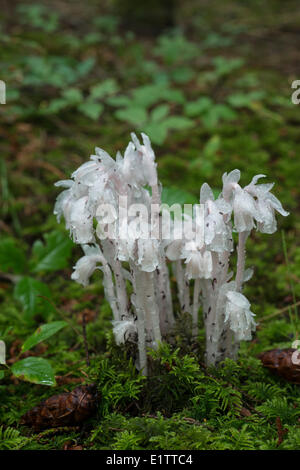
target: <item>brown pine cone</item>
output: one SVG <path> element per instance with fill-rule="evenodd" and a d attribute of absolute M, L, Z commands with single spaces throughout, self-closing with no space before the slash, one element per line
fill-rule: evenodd
<path fill-rule="evenodd" d="M 95 411 L 98 398 L 96 384 L 80 386 L 71 391 L 52 396 L 47 399 L 25 413 L 21 418 L 20 424 L 21 424 L 33 427 L 37 431 L 42 429 L 65 426 L 75 426 L 80 424 L 92 415 Z"/>
<path fill-rule="evenodd" d="M 288 348 L 286 349 L 275 349 L 268 351 L 264 352 L 259 356 L 264 366 L 279 376 L 292 383 L 300 384 L 300 351 L 297 352 L 297 350 L 292 348 Z M 292 355 L 294 360 L 292 362 Z M 296 352 L 294 356 L 293 355 Z"/>

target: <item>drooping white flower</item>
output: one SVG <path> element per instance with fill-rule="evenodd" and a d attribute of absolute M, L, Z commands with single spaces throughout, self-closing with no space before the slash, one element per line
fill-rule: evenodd
<path fill-rule="evenodd" d="M 74 271 L 71 276 L 72 279 L 84 286 L 87 286 L 90 278 L 94 272 L 97 268 L 97 264 L 101 263 L 103 259 L 100 250 L 98 246 L 83 245 L 83 250 L 86 255 L 79 259 L 74 267 Z"/>
<path fill-rule="evenodd" d="M 260 218 L 257 227 L 260 232 L 270 234 L 274 233 L 277 229 L 277 224 L 275 216 L 275 211 L 279 212 L 282 216 L 288 216 L 289 212 L 285 211 L 282 206 L 280 202 L 270 191 L 274 185 L 274 183 L 266 184 L 256 184 L 259 179 L 266 176 L 264 175 L 256 175 L 254 177 L 249 185 L 245 187 L 245 191 L 246 191 L 254 197 L 256 198 L 256 205 Z"/>
<path fill-rule="evenodd" d="M 229 173 L 230 174 L 224 173 L 222 177 L 223 185 L 222 195 L 226 202 L 229 202 L 234 188 L 234 185 L 238 183 L 240 179 L 240 171 L 237 169 L 233 170 Z"/>
<path fill-rule="evenodd" d="M 93 224 L 93 218 L 92 214 L 88 211 L 87 206 L 88 197 L 85 196 L 72 203 L 70 213 L 70 231 L 72 236 L 75 243 L 80 244 L 85 244 L 90 243 L 94 241 Z"/>
<path fill-rule="evenodd" d="M 108 175 L 104 174 L 99 174 L 97 180 L 89 187 L 88 192 L 88 201 L 87 206 L 90 211 L 95 215 L 97 214 L 97 209 L 100 204 L 104 204 L 108 202 L 112 204 L 116 205 L 116 200 L 115 193 L 110 185 L 110 181 Z"/>
<path fill-rule="evenodd" d="M 258 174 L 253 177 L 249 185 L 247 185 L 244 189 L 252 195 L 252 196 L 259 197 L 264 195 L 272 189 L 274 185 L 274 183 L 260 184 L 256 184 L 259 179 L 266 177 L 266 175 L 262 174 Z"/>
<path fill-rule="evenodd" d="M 108 173 L 113 171 L 116 165 L 115 159 L 112 159 L 108 153 L 101 149 L 96 147 L 95 151 L 96 155 L 91 155 L 90 160 L 82 164 L 77 170 L 72 173 L 72 177 L 74 181 L 84 185 L 89 186 L 93 185 L 98 178 L 99 174 Z"/>
<path fill-rule="evenodd" d="M 113 169 L 115 166 L 115 160 L 104 150 L 98 147 L 95 148 L 95 154 L 97 155 L 92 155 L 91 158 L 93 160 L 97 161 L 97 162 L 102 164 L 106 170 L 111 169 Z"/>
<path fill-rule="evenodd" d="M 209 185 L 207 183 L 203 183 L 200 190 L 200 203 L 203 204 L 204 204 L 209 201 L 214 201 L 215 199 L 213 192 Z"/>
<path fill-rule="evenodd" d="M 238 292 L 234 291 L 229 291 L 226 295 L 227 301 L 225 307 L 225 323 L 229 321 L 230 328 L 235 334 L 237 341 L 246 340 L 251 340 L 252 336 L 252 332 L 255 330 L 256 324 L 254 320 L 254 315 L 250 309 L 251 305 L 247 299 L 244 295 Z"/>
<path fill-rule="evenodd" d="M 185 258 L 186 268 L 186 272 L 188 279 L 212 279 L 212 269 L 213 269 L 211 252 L 206 250 L 204 252 L 199 250 L 196 243 L 192 241 L 186 243 L 183 250 L 183 257 Z"/>
<path fill-rule="evenodd" d="M 263 222 L 258 223 L 258 230 L 264 233 L 273 234 L 277 229 L 277 224 L 275 216 L 275 210 L 284 216 L 288 216 L 289 212 L 285 211 L 282 206 L 280 202 L 272 193 L 268 193 L 265 198 L 258 199 L 257 205 L 262 221 Z"/>
<path fill-rule="evenodd" d="M 261 216 L 258 210 L 254 199 L 248 192 L 243 189 L 237 184 L 235 184 L 233 190 L 234 197 L 233 201 L 234 223 L 236 231 L 239 232 L 251 231 L 255 226 L 255 220 L 260 223 L 261 219 Z"/>
<path fill-rule="evenodd" d="M 56 183 L 55 182 L 55 186 L 68 188 L 61 192 L 57 197 L 54 208 L 54 216 L 55 214 L 59 223 L 63 215 L 66 222 L 66 228 L 69 229 L 70 227 L 70 215 L 72 204 L 74 200 L 72 191 L 72 187 L 75 183 L 71 180 L 63 180 Z"/>
<path fill-rule="evenodd" d="M 115 338 L 116 344 L 118 345 L 123 344 L 127 341 L 136 342 L 138 332 L 137 331 L 137 327 L 134 321 L 132 320 L 122 320 L 120 321 L 112 321 L 113 327 L 113 331 Z"/>
<path fill-rule="evenodd" d="M 121 172 L 124 179 L 130 187 L 138 189 L 141 186 L 145 185 L 146 183 L 143 166 L 143 161 L 141 156 L 138 152 L 133 142 L 129 142 L 124 154 L 124 159 L 120 160 L 118 164 Z"/>
<path fill-rule="evenodd" d="M 155 155 L 153 151 L 149 137 L 145 134 L 141 132 L 143 143 L 143 145 L 141 145 L 137 137 L 134 133 L 131 133 L 132 140 L 136 148 L 142 157 L 143 167 L 144 176 L 146 183 L 152 186 L 156 185 L 158 181 L 157 178 L 157 172 L 156 168 L 157 164 L 155 162 Z"/>
<path fill-rule="evenodd" d="M 232 250 L 232 245 L 231 226 L 229 221 L 225 222 L 225 216 L 230 216 L 232 209 L 230 204 L 228 203 L 221 197 L 215 201 L 213 193 L 211 189 L 207 183 L 204 183 L 201 188 L 200 195 L 200 203 L 204 205 L 204 240 L 209 250 L 217 252 L 230 251 Z"/>
<path fill-rule="evenodd" d="M 247 268 L 246 270 L 245 268 L 243 279 L 243 283 L 245 283 L 251 279 L 254 273 L 254 269 L 252 268 Z"/>

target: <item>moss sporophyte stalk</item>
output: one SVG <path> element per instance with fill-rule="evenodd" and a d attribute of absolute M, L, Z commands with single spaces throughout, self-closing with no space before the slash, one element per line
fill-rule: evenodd
<path fill-rule="evenodd" d="M 96 148 L 96 153 L 72 174 L 72 179 L 60 181 L 55 185 L 66 188 L 57 198 L 54 211 L 59 220 L 63 215 L 73 241 L 82 246 L 84 256 L 77 261 L 71 278 L 85 286 L 96 269 L 102 271 L 105 295 L 111 307 L 113 318 L 112 323 L 116 343 L 133 342 L 138 344 L 137 368 L 147 375 L 147 348 L 156 349 L 172 330 L 177 315 L 174 306 L 179 305 L 180 312 L 191 314 L 193 334 L 197 339 L 198 333 L 199 311 L 203 314 L 206 336 L 206 364 L 217 365 L 226 358 L 236 359 L 241 340 L 250 340 L 256 325 L 250 303 L 243 294 L 243 284 L 253 276 L 253 270 L 245 267 L 246 242 L 252 230 L 272 234 L 277 230 L 275 211 L 284 216 L 288 215 L 277 198 L 270 192 L 274 184 L 258 184 L 258 180 L 266 175 L 257 174 L 245 188 L 240 186 L 240 171 L 236 169 L 223 175 L 223 189 L 216 199 L 207 182 L 201 185 L 199 204 L 182 207 L 178 204 L 169 207 L 161 203 L 162 187 L 158 180 L 155 156 L 148 136 L 142 133 L 142 144 L 133 133 L 132 140 L 128 145 L 123 156 L 118 152 L 115 160 L 103 150 Z M 176 278 L 177 292 L 171 291 L 170 276 Z M 237 232 L 238 242 L 234 247 L 233 232 Z M 232 261 L 235 250 L 237 255 L 235 268 Z"/>

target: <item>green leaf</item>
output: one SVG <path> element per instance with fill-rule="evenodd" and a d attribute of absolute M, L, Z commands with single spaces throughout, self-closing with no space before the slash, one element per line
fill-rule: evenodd
<path fill-rule="evenodd" d="M 4 371 L 0 371 L 0 380 L 2 380 L 3 379 L 5 374 Z"/>
<path fill-rule="evenodd" d="M 176 68 L 172 71 L 171 76 L 173 80 L 177 83 L 186 83 L 190 81 L 194 76 L 195 74 L 194 70 L 190 67 L 186 66 L 187 67 L 182 66 L 177 68 Z"/>
<path fill-rule="evenodd" d="M 51 298 L 51 293 L 47 285 L 33 278 L 29 277 L 24 277 L 19 280 L 15 286 L 14 292 L 14 296 L 16 300 L 20 301 L 23 306 L 25 315 L 29 318 L 33 317 L 37 312 L 42 312 L 47 314 L 52 308 L 50 304 L 42 297 Z"/>
<path fill-rule="evenodd" d="M 90 97 L 94 99 L 99 99 L 104 97 L 105 96 L 111 95 L 118 92 L 118 87 L 117 82 L 113 79 L 107 79 L 101 83 L 94 86 L 90 88 Z"/>
<path fill-rule="evenodd" d="M 222 119 L 230 121 L 236 119 L 238 115 L 237 114 L 232 108 L 226 105 L 220 104 L 219 104 L 215 106 L 215 110 L 216 112 Z"/>
<path fill-rule="evenodd" d="M 33 246 L 33 265 L 32 270 L 33 272 L 48 271 L 53 271 L 63 269 L 67 266 L 67 262 L 71 254 L 73 244 L 69 237 L 58 231 L 54 231 L 44 235 L 45 243 L 40 240 L 36 241 Z"/>
<path fill-rule="evenodd" d="M 8 271 L 12 271 L 15 273 L 20 273 L 24 272 L 26 265 L 26 258 L 24 253 L 21 249 L 17 244 L 16 240 L 12 238 L 6 238 L 0 241 L 0 271 L 6 272 Z"/>
<path fill-rule="evenodd" d="M 173 102 L 181 104 L 185 102 L 185 98 L 181 90 L 174 89 L 170 88 L 164 83 L 155 83 L 157 84 L 145 85 L 137 88 L 132 91 L 132 100 L 134 104 L 138 107 L 147 108 L 152 105 L 162 100 L 166 100 L 170 102 Z"/>
<path fill-rule="evenodd" d="M 165 104 L 164 104 L 155 108 L 151 113 L 151 121 L 155 122 L 160 121 L 165 117 L 166 117 L 169 111 L 169 106 Z"/>
<path fill-rule="evenodd" d="M 60 98 L 58 98 L 53 100 L 48 104 L 49 105 L 41 110 L 43 114 L 55 114 L 62 110 L 63 109 L 69 106 L 69 102 L 67 100 Z"/>
<path fill-rule="evenodd" d="M 80 90 L 76 88 L 69 88 L 62 93 L 64 99 L 71 105 L 77 104 L 83 101 L 83 96 L 81 90 Z"/>
<path fill-rule="evenodd" d="M 227 100 L 231 106 L 239 108 L 240 107 L 252 107 L 250 106 L 255 102 L 260 101 L 265 95 L 266 94 L 262 91 L 252 91 L 254 92 L 244 93 L 237 93 L 230 95 L 227 99 Z"/>
<path fill-rule="evenodd" d="M 159 84 L 153 84 L 149 85 L 144 85 L 137 88 L 132 91 L 133 101 L 135 105 L 142 108 L 146 108 L 156 103 L 162 99 L 163 87 Z"/>
<path fill-rule="evenodd" d="M 115 116 L 119 119 L 121 120 L 137 126 L 140 127 L 147 119 L 147 113 L 145 109 L 143 108 L 132 108 L 134 107 L 130 108 L 121 109 L 115 112 Z"/>
<path fill-rule="evenodd" d="M 164 89 L 162 93 L 162 98 L 170 102 L 172 102 L 180 104 L 184 104 L 186 100 L 184 95 L 182 91 L 177 89 L 165 88 Z"/>
<path fill-rule="evenodd" d="M 211 98 L 207 97 L 202 97 L 197 100 L 196 101 L 187 103 L 185 107 L 185 112 L 187 116 L 194 117 L 201 115 L 204 112 L 211 108 L 213 105 Z"/>
<path fill-rule="evenodd" d="M 159 123 L 153 122 L 149 123 L 143 127 L 144 132 L 148 135 L 154 144 L 156 144 L 161 145 L 165 140 L 167 136 L 168 131 L 167 127 L 162 124 L 164 123 L 158 122 Z"/>
<path fill-rule="evenodd" d="M 155 47 L 154 52 L 156 55 L 160 56 L 169 64 L 173 64 L 179 62 L 191 60 L 199 54 L 198 46 L 194 43 L 187 40 L 183 34 L 177 32 L 173 34 L 161 35 L 158 39 L 158 45 Z"/>
<path fill-rule="evenodd" d="M 132 100 L 127 96 L 123 95 L 118 95 L 120 96 L 114 96 L 107 98 L 106 103 L 107 103 L 112 106 L 119 107 L 125 106 L 128 107 L 130 106 Z"/>
<path fill-rule="evenodd" d="M 63 321 L 55 321 L 57 322 L 53 322 L 45 324 L 41 326 L 28 338 L 27 338 L 22 347 L 21 351 L 23 352 L 32 348 L 42 341 L 44 341 L 49 338 L 55 334 L 67 325 L 67 322 Z"/>
<path fill-rule="evenodd" d="M 237 115 L 235 111 L 228 106 L 221 104 L 216 104 L 202 117 L 202 121 L 205 126 L 211 128 L 215 126 L 219 123 L 220 120 L 225 120 L 229 121 L 233 120 L 237 118 Z"/>
<path fill-rule="evenodd" d="M 220 57 L 215 57 L 212 61 L 214 65 L 216 70 L 215 69 L 216 74 L 220 77 L 220 76 L 227 75 L 240 68 L 244 65 L 245 61 L 241 58 L 237 58 L 229 59 L 222 56 L 218 56 Z"/>
<path fill-rule="evenodd" d="M 168 127 L 169 129 L 182 130 L 187 129 L 193 126 L 194 125 L 194 121 L 190 119 L 183 116 L 170 116 L 164 120 L 164 125 Z"/>
<path fill-rule="evenodd" d="M 55 379 L 54 372 L 50 363 L 46 359 L 39 357 L 29 357 L 14 363 L 11 368 L 12 372 L 14 376 L 22 380 L 34 383 L 39 384 L 50 386 L 56 385 Z"/>
<path fill-rule="evenodd" d="M 78 66 L 76 68 L 76 73 L 78 77 L 82 77 L 87 75 L 92 69 L 94 66 L 96 61 L 94 57 L 88 57 L 86 60 L 79 62 Z M 63 58 L 65 62 L 65 57 L 63 57 Z"/>
<path fill-rule="evenodd" d="M 216 156 L 215 155 L 220 148 L 221 144 L 221 140 L 219 136 L 217 135 L 215 135 L 211 137 L 206 144 L 203 150 L 203 155 L 205 158 L 212 159 Z"/>
<path fill-rule="evenodd" d="M 79 110 L 85 115 L 90 118 L 94 120 L 97 120 L 103 112 L 104 106 L 100 103 L 95 102 L 88 100 L 88 101 L 81 103 L 78 107 Z"/>
<path fill-rule="evenodd" d="M 120 17 L 119 19 L 116 15 L 110 14 L 101 14 L 101 16 L 98 16 L 93 19 L 93 23 L 97 26 L 97 28 L 106 33 L 115 33 L 117 28 L 120 21 Z"/>

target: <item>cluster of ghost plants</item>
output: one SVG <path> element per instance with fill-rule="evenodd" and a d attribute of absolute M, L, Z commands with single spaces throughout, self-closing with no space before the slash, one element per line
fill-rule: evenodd
<path fill-rule="evenodd" d="M 223 190 L 216 199 L 208 184 L 204 183 L 200 191 L 200 203 L 186 213 L 161 205 L 161 186 L 158 180 L 154 153 L 148 137 L 142 133 L 142 144 L 133 133 L 132 140 L 128 145 L 123 157 L 119 152 L 114 160 L 103 150 L 96 148 L 96 154 L 74 172 L 71 180 L 60 181 L 55 185 L 66 188 L 58 197 L 54 212 L 59 218 L 63 215 L 74 242 L 82 246 L 85 255 L 77 261 L 71 278 L 85 286 L 96 269 L 102 270 L 105 295 L 113 314 L 113 330 L 117 344 L 129 341 L 136 342 L 138 346 L 137 367 L 147 374 L 147 348 L 157 348 L 158 344 L 169 336 L 180 313 L 187 313 L 191 315 L 194 336 L 198 333 L 199 312 L 202 312 L 206 335 L 206 363 L 216 365 L 227 357 L 235 358 L 241 340 L 250 340 L 256 325 L 249 301 L 242 293 L 244 283 L 252 277 L 252 270 L 245 268 L 245 247 L 248 236 L 254 228 L 263 233 L 274 233 L 276 229 L 275 210 L 284 216 L 288 215 L 277 198 L 270 191 L 274 184 L 256 184 L 264 175 L 256 175 L 248 186 L 242 188 L 239 183 L 240 171 L 236 170 L 223 174 Z M 236 269 L 230 271 L 231 256 L 234 251 L 233 232 L 238 234 Z M 170 276 L 176 279 L 177 292 L 171 292 Z"/>

